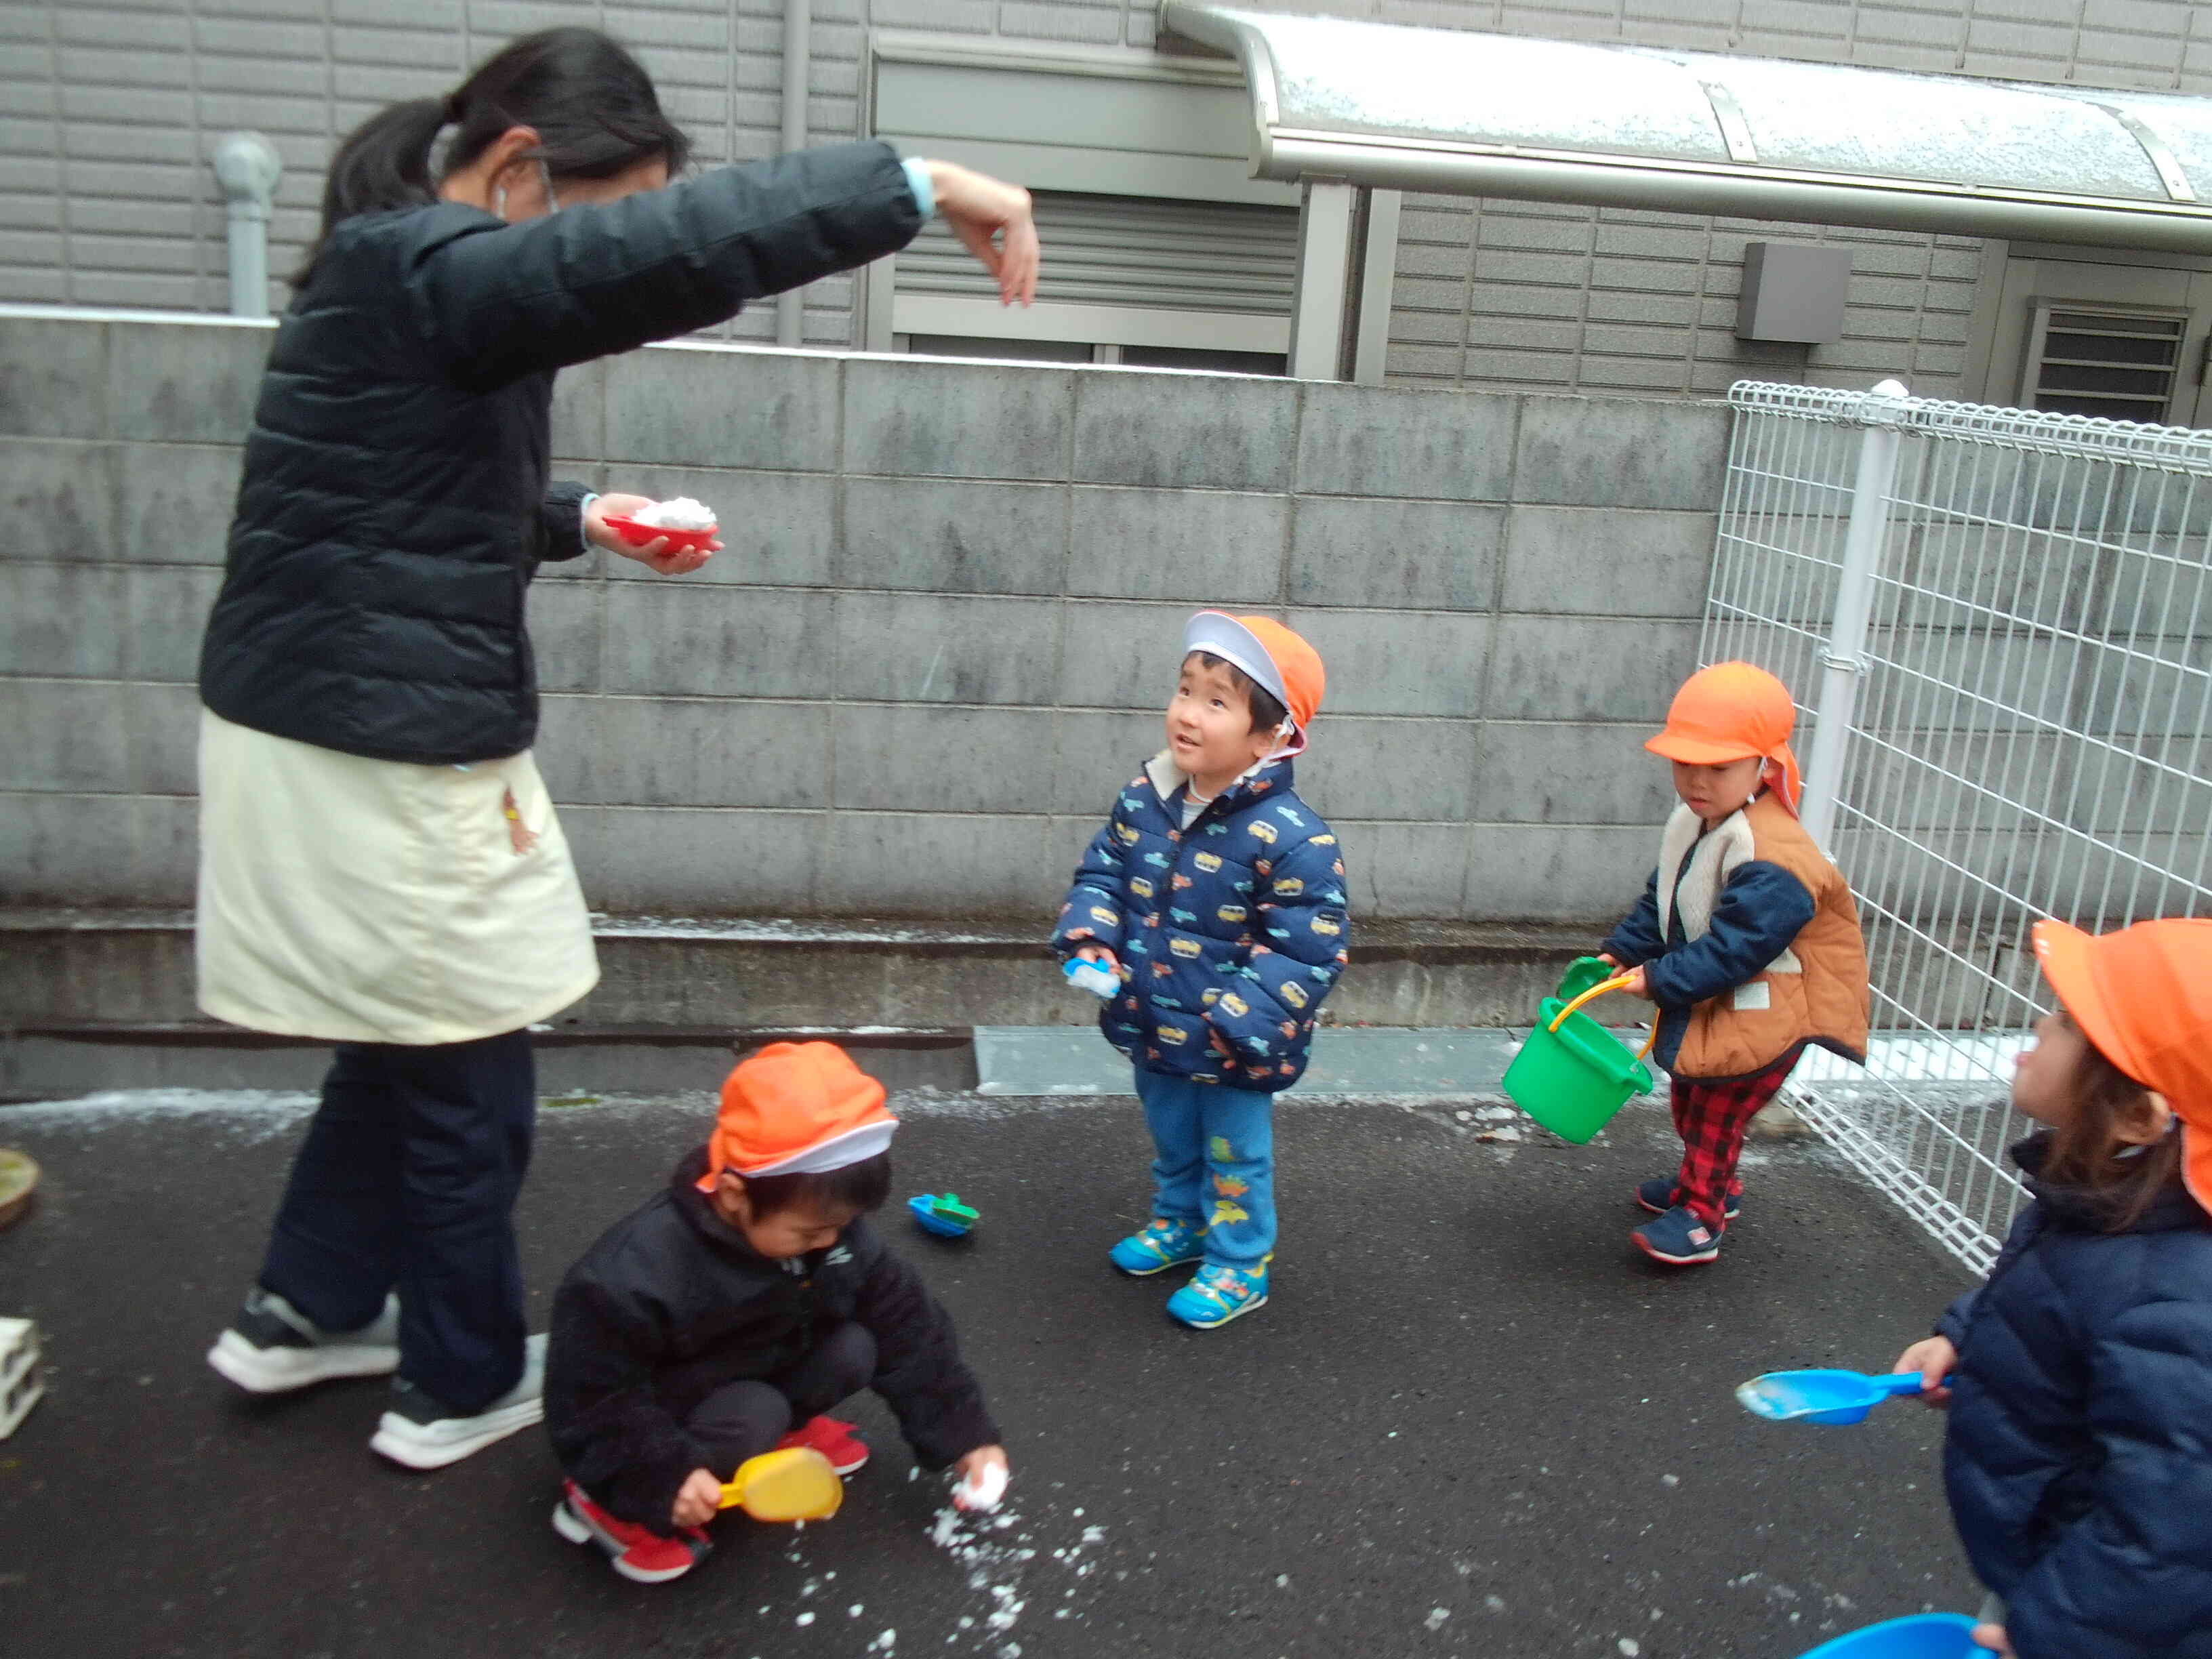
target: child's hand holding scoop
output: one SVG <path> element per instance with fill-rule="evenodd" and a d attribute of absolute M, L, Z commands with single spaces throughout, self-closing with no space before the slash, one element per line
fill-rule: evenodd
<path fill-rule="evenodd" d="M 678 1492 L 672 1510 L 672 1523 L 678 1528 L 702 1526 L 713 1519 L 719 1510 L 723 1484 L 709 1469 L 694 1469 Z"/>
<path fill-rule="evenodd" d="M 971 1451 L 954 1466 L 963 1477 L 952 1493 L 953 1505 L 965 1513 L 994 1510 L 1003 1498 L 1011 1475 L 1007 1455 L 1002 1446 L 990 1445 Z"/>

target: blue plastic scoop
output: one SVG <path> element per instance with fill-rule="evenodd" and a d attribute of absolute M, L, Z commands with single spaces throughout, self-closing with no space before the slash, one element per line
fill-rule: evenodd
<path fill-rule="evenodd" d="M 1863 1421 L 1875 1405 L 1890 1397 L 1923 1393 L 1921 1372 L 1913 1371 L 1875 1376 L 1843 1370 L 1810 1369 L 1766 1373 L 1742 1383 L 1735 1391 L 1739 1402 L 1751 1413 L 1772 1421 L 1804 1420 L 1824 1425 L 1850 1425 Z"/>

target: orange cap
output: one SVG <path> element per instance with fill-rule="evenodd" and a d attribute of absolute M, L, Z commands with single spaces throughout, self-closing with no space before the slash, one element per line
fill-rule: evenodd
<path fill-rule="evenodd" d="M 1278 698 L 1297 732 L 1283 747 L 1285 753 L 1304 749 L 1307 732 L 1322 701 L 1326 675 L 1320 654 L 1302 636 L 1279 622 L 1262 616 L 1234 617 L 1210 610 L 1194 614 L 1186 625 L 1184 653 L 1200 649 L 1227 659 Z"/>
<path fill-rule="evenodd" d="M 1794 815 L 1797 809 L 1802 785 L 1798 763 L 1787 742 L 1794 727 L 1796 709 L 1787 688 L 1775 676 L 1747 662 L 1729 661 L 1702 669 L 1683 684 L 1670 705 L 1664 730 L 1646 742 L 1646 750 L 1670 759 L 1694 765 L 1715 765 L 1759 756 L 1766 761 L 1761 780 Z"/>
<path fill-rule="evenodd" d="M 857 1163 L 887 1150 L 896 1121 L 884 1108 L 885 1091 L 836 1045 L 824 1042 L 769 1043 L 736 1066 L 722 1085 L 718 1121 L 708 1144 L 708 1171 L 696 1184 L 709 1192 L 724 1168 L 744 1176 L 826 1172 Z"/>
<path fill-rule="evenodd" d="M 2212 1213 L 2212 919 L 2166 919 L 2137 923 L 2109 934 L 2094 935 L 2057 921 L 2039 921 L 2032 931 L 2042 972 L 2088 1042 L 2128 1078 L 2161 1095 L 2185 1127 L 2185 1181 L 2198 1204 Z"/>

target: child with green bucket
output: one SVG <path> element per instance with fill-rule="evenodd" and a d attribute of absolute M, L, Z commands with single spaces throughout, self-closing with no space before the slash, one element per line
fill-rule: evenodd
<path fill-rule="evenodd" d="M 1685 1150 L 1678 1173 L 1641 1182 L 1635 1197 L 1658 1218 L 1632 1231 L 1631 1241 L 1653 1260 L 1678 1267 L 1713 1261 L 1741 1191 L 1735 1170 L 1750 1120 L 1775 1097 L 1808 1042 L 1863 1063 L 1870 1003 L 1866 957 L 1854 902 L 1845 881 L 1797 820 L 1800 773 L 1789 744 L 1796 712 L 1788 690 L 1774 676 L 1744 662 L 1728 662 L 1699 671 L 1675 695 L 1664 730 L 1644 746 L 1671 762 L 1679 805 L 1662 831 L 1658 864 L 1640 902 L 1604 943 L 1602 959 L 1629 974 L 1624 988 L 1658 1004 L 1656 1057 L 1671 1075 L 1673 1115 Z"/>

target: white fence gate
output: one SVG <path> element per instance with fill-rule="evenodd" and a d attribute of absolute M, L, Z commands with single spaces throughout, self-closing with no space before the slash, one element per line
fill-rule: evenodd
<path fill-rule="evenodd" d="M 2003 1152 L 2027 1128 L 2008 1105 L 2012 1060 L 2047 998 L 2027 940 L 2030 922 L 2050 915 L 2100 931 L 2155 915 L 2212 913 L 2212 434 L 1917 399 L 1891 381 L 1869 393 L 1745 382 L 1729 394 L 1736 412 L 1700 659 L 1747 659 L 1781 675 L 1803 706 L 1800 737 L 1808 776 L 1806 820 L 1849 877 L 1862 908 L 1873 972 L 1875 1036 L 1866 1071 L 1814 1054 L 1792 1078 L 1791 1101 L 1854 1164 L 1972 1268 L 1987 1267 L 2023 1197 Z"/>

